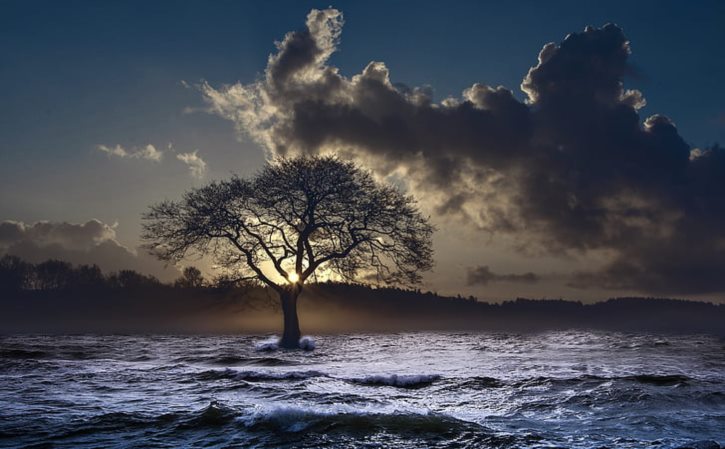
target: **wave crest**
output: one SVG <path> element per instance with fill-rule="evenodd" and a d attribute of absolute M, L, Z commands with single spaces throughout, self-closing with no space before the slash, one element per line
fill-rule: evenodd
<path fill-rule="evenodd" d="M 458 434 L 463 430 L 481 430 L 483 426 L 467 421 L 463 421 L 448 415 L 438 413 L 424 412 L 394 411 L 390 413 L 381 410 L 352 408 L 337 408 L 325 410 L 287 406 L 281 406 L 260 410 L 245 419 L 247 426 L 252 430 L 262 430 L 269 429 L 277 431 L 294 432 L 306 431 L 311 432 L 328 433 L 336 431 L 353 431 L 357 430 L 368 432 L 371 428 L 399 434 L 435 433 L 440 435 L 451 434 Z"/>
<path fill-rule="evenodd" d="M 302 380 L 315 377 L 326 377 L 326 374 L 316 370 L 300 371 L 272 372 L 270 371 L 251 371 L 237 370 L 228 368 L 223 370 L 212 370 L 204 371 L 198 374 L 197 378 L 201 380 L 222 380 L 227 379 L 248 381 L 252 382 L 257 381 L 274 381 L 297 380 Z"/>
<path fill-rule="evenodd" d="M 226 424 L 233 421 L 236 417 L 240 415 L 240 412 L 217 401 L 212 401 L 207 407 L 196 413 L 189 419 L 180 424 L 180 428 L 190 428 L 214 426 L 218 426 Z"/>
<path fill-rule="evenodd" d="M 352 379 L 352 382 L 363 385 L 376 386 L 389 386 L 403 388 L 420 388 L 428 386 L 432 384 L 441 378 L 441 376 L 436 374 L 417 374 L 405 375 L 393 374 L 391 375 L 371 375 L 360 378 Z"/>

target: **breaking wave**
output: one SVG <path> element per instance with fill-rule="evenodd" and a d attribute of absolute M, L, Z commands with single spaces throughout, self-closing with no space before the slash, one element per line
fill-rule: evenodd
<path fill-rule="evenodd" d="M 308 431 L 327 432 L 338 430 L 357 430 L 361 431 L 372 429 L 384 430 L 389 432 L 406 433 L 431 432 L 440 434 L 457 432 L 466 429 L 474 429 L 481 430 L 486 428 L 477 424 L 460 420 L 448 415 L 423 411 L 419 412 L 409 411 L 389 411 L 372 408 L 348 407 L 341 406 L 325 409 L 317 409 L 306 407 L 284 406 L 274 406 L 259 409 L 244 419 L 246 425 L 253 429 L 261 429 L 270 428 L 277 431 L 294 432 Z"/>
<path fill-rule="evenodd" d="M 257 342 L 255 345 L 255 350 L 259 352 L 268 352 L 275 351 L 279 349 L 279 338 L 275 336 L 262 341 Z"/>

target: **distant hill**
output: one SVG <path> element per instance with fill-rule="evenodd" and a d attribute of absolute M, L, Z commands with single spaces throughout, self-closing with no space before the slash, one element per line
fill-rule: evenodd
<path fill-rule="evenodd" d="M 300 319 L 304 333 L 398 332 L 418 330 L 535 332 L 551 329 L 588 329 L 685 333 L 707 333 L 725 336 L 725 306 L 702 302 L 656 298 L 616 298 L 593 304 L 560 300 L 522 298 L 497 304 L 480 302 L 472 298 L 444 297 L 428 292 L 336 283 L 310 284 L 300 300 Z M 99 285 L 92 287 L 5 292 L 0 297 L 0 333 L 275 333 L 281 325 L 281 315 L 274 293 L 260 287 L 203 287 L 173 286 L 155 283 L 140 283 L 118 286 Z"/>

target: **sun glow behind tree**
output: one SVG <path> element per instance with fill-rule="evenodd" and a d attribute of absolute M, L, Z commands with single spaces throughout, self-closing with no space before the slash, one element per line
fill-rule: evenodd
<path fill-rule="evenodd" d="M 144 217 L 144 239 L 149 250 L 163 260 L 177 262 L 192 254 L 212 257 L 232 280 L 257 282 L 272 288 L 280 296 L 284 318 L 283 347 L 297 347 L 300 336 L 296 301 L 308 280 L 319 280 L 318 275 L 348 281 L 364 281 L 380 285 L 411 285 L 420 282 L 421 274 L 433 266 L 431 237 L 434 229 L 420 213 L 414 200 L 394 187 L 376 182 L 370 173 L 334 157 L 313 156 L 277 160 L 267 165 L 252 179 L 233 178 L 227 181 L 216 182 L 186 193 L 181 202 L 166 201 L 153 206 Z"/>

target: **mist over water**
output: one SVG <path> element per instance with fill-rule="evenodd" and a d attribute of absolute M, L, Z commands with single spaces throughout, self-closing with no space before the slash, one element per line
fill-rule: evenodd
<path fill-rule="evenodd" d="M 359 334 L 315 337 L 315 351 L 282 351 L 259 344 L 265 337 L 231 336 L 0 336 L 0 447 L 116 448 L 213 447 L 374 447 L 609 448 L 674 447 L 697 440 L 709 439 L 725 445 L 725 341 L 704 335 L 683 336 L 559 331 L 535 334 L 477 333 L 412 333 L 381 335 Z"/>

